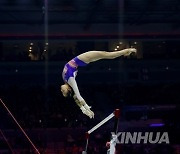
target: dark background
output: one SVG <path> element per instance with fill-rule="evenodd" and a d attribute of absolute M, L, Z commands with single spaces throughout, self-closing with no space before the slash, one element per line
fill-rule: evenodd
<path fill-rule="evenodd" d="M 161 144 L 117 145 L 118 153 L 125 154 L 180 154 L 180 136 L 179 132 L 180 126 L 180 109 L 179 105 L 180 99 L 180 9 L 180 0 L 148 0 L 144 1 L 138 0 L 54 0 L 33 0 L 29 1 L 17 0 L 12 1 L 8 0 L 2 0 L 0 3 L 0 97 L 4 102 L 30 137 L 41 153 L 54 154 L 74 154 L 81 153 L 85 146 L 85 142 L 84 133 L 111 113 L 116 108 L 120 108 L 121 114 L 119 125 L 119 131 L 130 132 L 159 132 L 169 132 L 170 145 Z M 61 76 L 62 70 L 67 61 L 81 53 L 92 50 L 113 51 L 122 49 L 132 47 L 137 48 L 137 56 L 122 57 L 112 60 L 102 60 L 88 65 L 79 69 L 77 80 L 80 91 L 82 95 L 95 113 L 95 117 L 92 121 L 82 113 L 71 98 L 64 98 L 60 92 L 60 86 L 63 82 Z M 2 104 L 0 104 L 0 153 L 6 154 L 13 153 L 34 153 L 33 148 L 18 127 Z M 110 133 L 113 129 L 114 121 L 112 120 L 91 135 L 88 152 L 100 154 L 106 153 L 107 148 L 105 146 L 106 142 L 110 140 Z M 152 127 L 151 124 L 163 124 L 159 127 Z"/>

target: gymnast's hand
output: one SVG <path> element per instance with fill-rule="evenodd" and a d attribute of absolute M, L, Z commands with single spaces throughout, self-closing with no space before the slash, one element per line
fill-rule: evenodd
<path fill-rule="evenodd" d="M 91 106 L 90 108 L 85 101 L 86 100 L 79 101 L 76 96 L 75 94 L 73 97 L 77 105 L 79 106 L 83 113 L 84 114 L 90 117 L 90 118 L 94 118 L 94 112 L 90 110 Z"/>
<path fill-rule="evenodd" d="M 91 118 L 94 118 L 94 113 L 91 109 L 91 106 L 87 106 L 89 105 L 83 100 L 84 101 L 80 101 L 85 105 L 83 105 L 86 110 L 90 113 Z"/>

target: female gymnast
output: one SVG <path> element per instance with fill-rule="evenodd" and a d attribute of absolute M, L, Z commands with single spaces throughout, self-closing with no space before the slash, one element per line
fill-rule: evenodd
<path fill-rule="evenodd" d="M 113 59 L 119 57 L 123 55 L 125 56 L 129 56 L 132 53 L 136 53 L 136 49 L 134 48 L 129 48 L 114 52 L 98 51 L 89 51 L 81 54 L 69 61 L 64 67 L 62 74 L 63 79 L 65 83 L 66 84 L 61 85 L 61 91 L 64 97 L 66 97 L 69 95 L 71 96 L 73 91 L 74 95 L 73 97 L 77 105 L 79 106 L 83 113 L 91 118 L 94 118 L 94 114 L 93 112 L 85 101 L 80 94 L 75 78 L 77 74 L 77 70 L 78 66 L 85 66 L 90 63 L 93 62 L 103 59 Z"/>

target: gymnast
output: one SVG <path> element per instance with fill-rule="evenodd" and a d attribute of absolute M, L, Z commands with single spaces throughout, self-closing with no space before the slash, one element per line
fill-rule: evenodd
<path fill-rule="evenodd" d="M 61 85 L 61 91 L 64 97 L 71 96 L 73 92 L 74 93 L 73 97 L 76 103 L 80 108 L 83 113 L 84 114 L 91 118 L 94 118 L 94 113 L 95 112 L 91 111 L 91 108 L 86 102 L 80 94 L 75 78 L 77 74 L 77 68 L 80 66 L 85 66 L 90 63 L 93 62 L 103 59 L 113 59 L 122 56 L 128 56 L 132 53 L 136 53 L 136 49 L 134 48 L 128 48 L 121 50 L 112 52 L 100 51 L 89 51 L 81 54 L 71 60 L 65 65 L 62 73 L 62 77 L 64 81 L 64 83 L 65 84 Z"/>

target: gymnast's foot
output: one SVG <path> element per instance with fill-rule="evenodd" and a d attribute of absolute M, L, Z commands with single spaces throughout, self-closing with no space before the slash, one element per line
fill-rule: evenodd
<path fill-rule="evenodd" d="M 125 51 L 124 56 L 128 56 L 132 53 L 135 53 L 136 55 L 137 50 L 134 48 L 127 48 L 129 49 L 125 49 Z"/>

